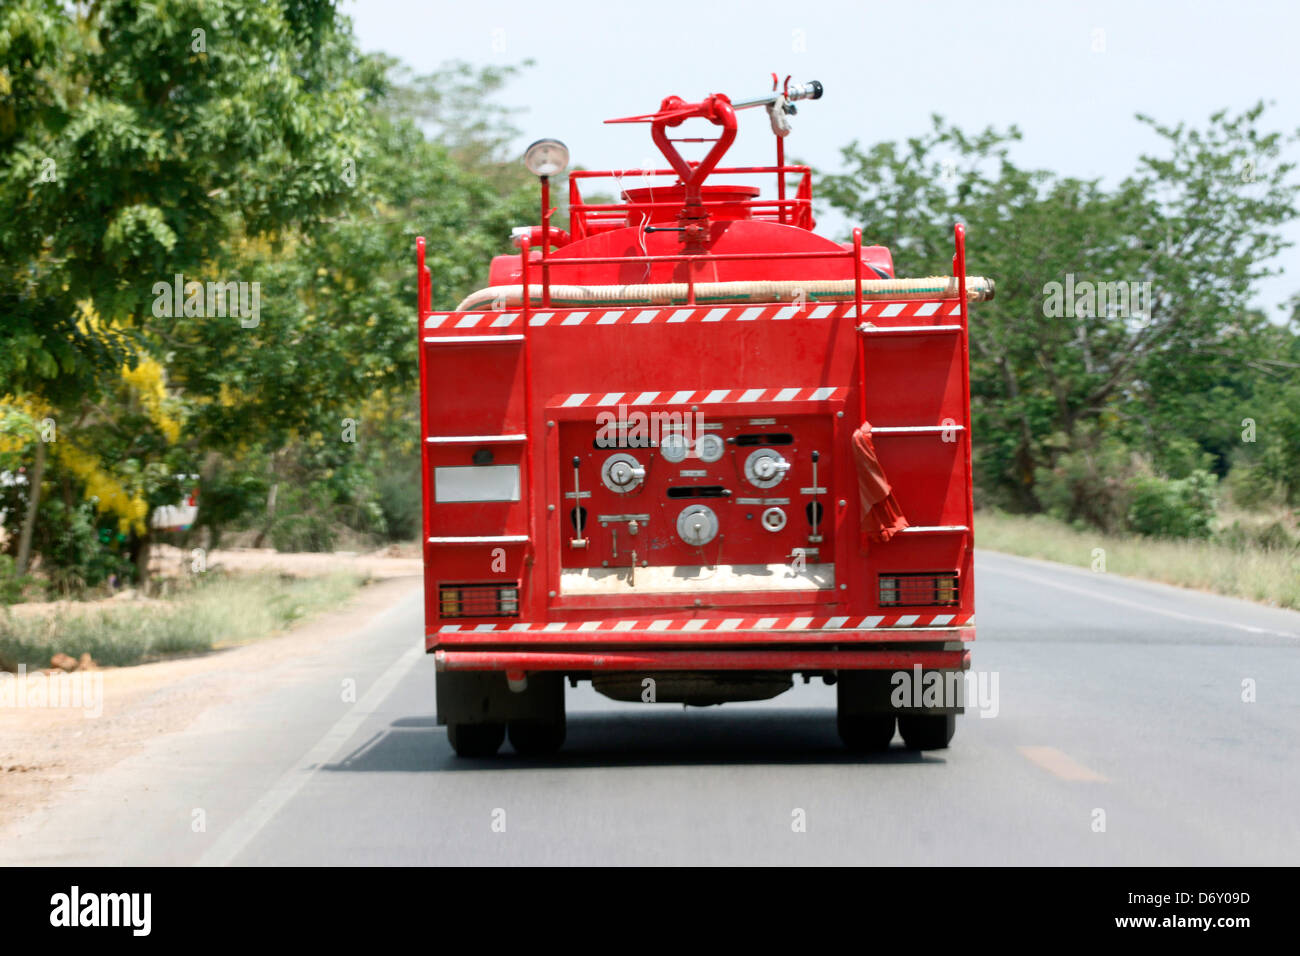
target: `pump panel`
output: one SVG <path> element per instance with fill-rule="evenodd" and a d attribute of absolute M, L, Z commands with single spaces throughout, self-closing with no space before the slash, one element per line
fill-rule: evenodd
<path fill-rule="evenodd" d="M 731 405 L 722 414 L 651 406 L 628 411 L 620 422 L 598 412 L 558 422 L 557 441 L 549 462 L 557 498 L 552 502 L 571 528 L 577 506 L 585 509 L 584 545 L 573 546 L 570 535 L 560 539 L 561 568 L 645 567 L 791 564 L 802 550 L 805 563 L 829 562 L 835 544 L 829 520 L 834 493 L 833 412 L 771 415 Z"/>

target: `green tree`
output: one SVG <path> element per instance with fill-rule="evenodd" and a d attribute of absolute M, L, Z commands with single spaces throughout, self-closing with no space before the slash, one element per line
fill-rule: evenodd
<path fill-rule="evenodd" d="M 1142 156 L 1136 172 L 1114 187 L 1016 166 L 1010 150 L 1020 135 L 1015 129 L 967 134 L 936 117 L 927 135 L 865 149 L 855 143 L 843 150 L 847 171 L 827 178 L 823 187 L 832 205 L 862 224 L 865 238 L 893 246 L 900 275 L 945 272 L 951 267 L 951 222 L 967 222 L 969 271 L 996 278 L 998 297 L 975 311 L 972 329 L 972 398 L 979 488 L 984 499 L 1032 512 L 1043 508 L 1035 482 L 1063 459 L 1091 453 L 1110 435 L 1164 464 L 1184 454 L 1172 439 L 1189 435 L 1209 445 L 1224 440 L 1234 419 L 1226 415 L 1211 429 L 1197 428 L 1199 397 L 1241 377 L 1243 363 L 1265 360 L 1257 335 L 1267 324 L 1247 307 L 1267 261 L 1286 246 L 1278 229 L 1296 214 L 1296 186 L 1282 154 L 1292 139 L 1258 129 L 1262 105 L 1238 115 L 1214 113 L 1204 128 L 1167 127 L 1140 117 L 1164 142 L 1160 156 Z M 1065 296 L 1066 283 L 1123 283 L 1152 293 L 1142 308 L 1100 308 L 1098 303 Z"/>
<path fill-rule="evenodd" d="M 448 145 L 430 138 L 417 124 L 419 96 L 445 87 L 435 76 L 408 88 L 395 62 L 376 57 L 375 68 L 394 78 L 376 99 L 365 129 L 367 161 L 356 166 L 354 207 L 278 245 L 251 242 L 227 247 L 224 270 L 263 278 L 265 321 L 251 329 L 237 329 L 196 318 L 178 320 L 169 339 L 171 382 L 189 397 L 188 444 L 201 459 L 205 487 L 243 467 L 260 468 L 268 502 L 254 522 L 268 533 L 287 520 L 314 530 L 296 537 L 322 547 L 332 539 L 321 526 L 345 514 L 366 530 L 395 531 L 376 516 L 384 501 L 408 514 L 400 524 L 410 529 L 409 502 L 398 508 L 397 483 L 419 490 L 418 458 L 408 446 L 418 432 L 415 238 L 425 235 L 436 306 L 448 308 L 485 282 L 489 258 L 509 249 L 510 227 L 535 215 L 531 185 L 518 163 L 507 163 L 494 152 L 459 149 L 461 132 Z M 459 99 L 480 113 L 500 74 L 487 70 L 475 88 Z M 452 123 L 496 143 L 503 134 L 483 132 L 481 124 Z M 312 495 L 280 494 L 286 483 L 317 488 Z M 459 66 L 453 72 L 462 90 L 468 81 Z M 293 508 L 309 508 L 311 515 L 292 519 Z M 224 510 L 225 522 L 240 516 Z M 210 528 L 217 516 L 201 519 Z"/>
<path fill-rule="evenodd" d="M 154 285 L 179 273 L 191 279 L 232 279 L 209 271 L 226 248 L 242 239 L 273 240 L 337 213 L 355 198 L 346 171 L 363 160 L 367 101 L 378 92 L 379 77 L 356 52 L 347 21 L 329 3 L 311 1 L 191 0 L 162 5 L 110 2 L 72 9 L 50 0 L 19 0 L 0 9 L 0 148 L 0 204 L 7 212 L 0 228 L 0 394 L 29 394 L 52 404 L 66 440 L 103 462 L 115 481 L 151 503 L 166 445 L 174 438 L 146 415 L 152 434 L 122 442 L 116 437 L 135 428 L 122 398 L 122 372 L 166 356 L 179 316 L 156 311 Z M 148 521 L 134 525 L 147 560 Z M 37 475 L 29 508 L 37 509 L 42 481 Z"/>

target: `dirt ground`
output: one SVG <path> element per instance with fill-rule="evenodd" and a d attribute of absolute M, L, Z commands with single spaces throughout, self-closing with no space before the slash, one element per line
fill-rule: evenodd
<path fill-rule="evenodd" d="M 271 549 L 237 548 L 205 552 L 202 556 L 209 570 L 218 569 L 241 571 L 273 570 L 278 573 L 305 576 L 317 575 L 337 571 L 357 570 L 379 578 L 421 573 L 422 559 L 418 544 L 395 544 L 374 552 L 281 553 Z M 152 548 L 151 568 L 154 572 L 169 575 L 187 574 L 195 557 L 193 552 L 166 545 Z"/>
<path fill-rule="evenodd" d="M 121 668 L 103 668 L 92 672 L 96 681 L 103 680 L 98 697 L 103 713 L 89 718 L 84 708 L 0 706 L 0 821 L 11 821 L 44 806 L 59 792 L 89 774 L 118 762 L 153 736 L 183 728 L 205 708 L 241 693 L 241 676 L 309 652 L 314 643 L 353 631 L 422 584 L 420 559 L 398 554 L 278 554 L 272 551 L 215 552 L 208 560 L 242 571 L 270 570 L 307 576 L 354 567 L 369 574 L 373 581 L 339 609 L 306 620 L 279 636 L 204 655 Z M 23 613 L 58 613 L 62 602 L 29 606 Z"/>

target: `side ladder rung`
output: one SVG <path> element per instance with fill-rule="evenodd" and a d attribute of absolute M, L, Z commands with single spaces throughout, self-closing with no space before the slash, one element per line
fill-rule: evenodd
<path fill-rule="evenodd" d="M 915 435 L 941 433 L 949 431 L 964 431 L 966 426 L 955 424 L 950 425 L 925 425 L 903 426 L 872 426 L 871 433 L 873 437 L 878 434 L 889 435 Z"/>
<path fill-rule="evenodd" d="M 941 325 L 905 326 L 875 326 L 867 325 L 859 326 L 859 332 L 870 335 L 913 335 L 940 334 L 960 332 L 963 326 L 950 324 Z"/>
<path fill-rule="evenodd" d="M 425 443 L 443 445 L 460 445 L 498 443 L 521 443 L 527 440 L 527 436 L 523 434 L 503 434 L 499 435 L 440 436 L 428 436 Z"/>
<path fill-rule="evenodd" d="M 446 336 L 426 336 L 422 339 L 426 344 L 446 346 L 457 345 L 511 344 L 523 342 L 525 336 L 521 334 L 500 334 L 496 335 L 468 335 Z"/>
<path fill-rule="evenodd" d="M 495 536 L 465 536 L 431 537 L 427 539 L 428 543 L 439 545 L 474 545 L 526 543 L 529 539 L 527 535 L 499 535 Z"/>

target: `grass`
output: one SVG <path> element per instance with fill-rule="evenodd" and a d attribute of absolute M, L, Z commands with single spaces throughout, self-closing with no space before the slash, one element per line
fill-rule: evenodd
<path fill-rule="evenodd" d="M 98 665 L 125 666 L 167 657 L 204 652 L 219 646 L 244 643 L 271 635 L 308 616 L 336 607 L 352 596 L 365 580 L 360 574 L 340 573 L 308 578 L 295 578 L 270 575 L 229 576 L 212 573 L 163 602 L 77 609 L 55 614 L 0 614 L 0 661 L 11 670 L 21 663 L 30 669 L 48 666 L 53 654 L 64 653 L 76 658 L 87 652 Z"/>
<path fill-rule="evenodd" d="M 1294 549 L 1268 549 L 1257 545 L 1233 546 L 1216 540 L 1168 540 L 1080 531 L 1046 516 L 1018 516 L 983 510 L 976 516 L 975 533 L 976 545 L 985 549 L 1091 568 L 1096 558 L 1094 549 L 1103 548 L 1106 572 L 1208 591 L 1280 607 L 1300 609 L 1300 551 Z"/>

